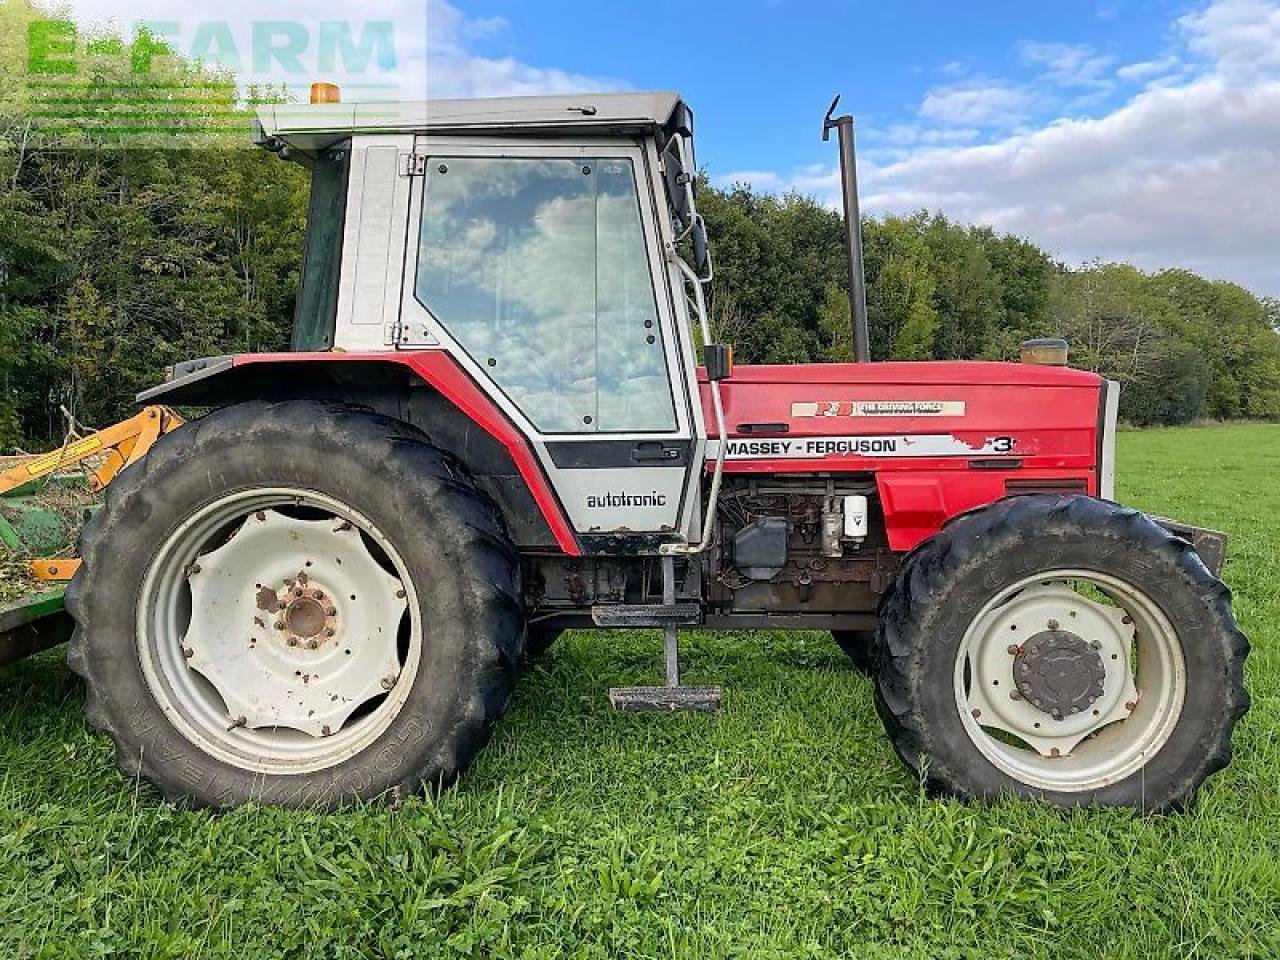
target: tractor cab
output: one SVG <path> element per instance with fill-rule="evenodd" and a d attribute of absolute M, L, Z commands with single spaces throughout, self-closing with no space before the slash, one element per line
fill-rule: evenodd
<path fill-rule="evenodd" d="M 300 351 L 445 351 L 524 439 L 568 514 L 575 536 L 609 549 L 647 549 L 697 538 L 700 478 L 706 438 L 691 319 L 706 326 L 703 286 L 711 274 L 704 224 L 696 212 L 692 113 L 675 93 L 660 92 L 394 104 L 323 104 L 270 106 L 260 113 L 254 137 L 260 145 L 312 169 L 311 205 L 293 348 Z"/>

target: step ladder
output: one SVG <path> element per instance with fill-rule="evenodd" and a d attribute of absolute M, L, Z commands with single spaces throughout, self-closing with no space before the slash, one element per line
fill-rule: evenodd
<path fill-rule="evenodd" d="M 718 686 L 681 686 L 679 675 L 678 627 L 696 625 L 701 622 L 701 608 L 696 602 L 677 603 L 675 599 L 674 557 L 662 557 L 663 601 L 662 605 L 604 605 L 593 607 L 593 620 L 598 626 L 607 627 L 663 628 L 664 634 L 665 686 L 614 687 L 609 690 L 609 699 L 615 709 L 626 711 L 664 711 L 693 710 L 711 712 L 720 709 L 722 689 Z"/>

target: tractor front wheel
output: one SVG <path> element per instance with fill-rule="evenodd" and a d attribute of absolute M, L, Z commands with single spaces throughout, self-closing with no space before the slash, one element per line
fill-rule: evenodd
<path fill-rule="evenodd" d="M 88 720 L 114 738 L 121 771 L 150 780 L 167 797 L 220 808 L 249 801 L 321 807 L 448 783 L 471 761 L 509 701 L 524 636 L 518 561 L 496 508 L 457 461 L 408 425 L 346 406 L 303 400 L 281 404 L 249 403 L 220 410 L 161 439 L 144 460 L 108 486 L 105 508 L 88 524 L 80 542 L 84 565 L 66 595 L 76 625 L 68 662 L 86 681 Z"/>
<path fill-rule="evenodd" d="M 1026 496 L 1004 500 L 957 518 L 909 556 L 881 606 L 877 656 L 877 708 L 900 756 L 936 791 L 988 800 L 1007 794 L 1037 796 L 1061 805 L 1102 804 L 1157 811 L 1184 806 L 1207 777 L 1230 761 L 1232 730 L 1249 705 L 1242 672 L 1249 645 L 1232 618 L 1229 591 L 1206 568 L 1191 547 L 1139 512 L 1089 497 Z"/>
<path fill-rule="evenodd" d="M 857 673 L 870 676 L 874 674 L 873 657 L 875 632 L 867 630 L 832 630 L 832 638 L 849 659 Z"/>

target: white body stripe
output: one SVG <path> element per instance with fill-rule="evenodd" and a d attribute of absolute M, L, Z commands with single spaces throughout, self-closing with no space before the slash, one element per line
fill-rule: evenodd
<path fill-rule="evenodd" d="M 1118 416 L 1118 406 L 1121 386 L 1117 381 L 1107 381 L 1104 387 L 1104 399 L 1103 434 L 1101 442 L 1099 470 L 1099 498 L 1106 500 L 1115 500 L 1116 435 Z"/>
<path fill-rule="evenodd" d="M 949 434 L 933 434 L 911 435 L 836 436 L 756 439 L 729 439 L 726 460 L 822 459 L 834 455 L 847 455 L 873 457 L 926 457 L 1003 455 L 1015 453 L 1013 438 L 1000 436 L 988 437 L 981 445 L 974 445 Z M 719 441 L 709 441 L 708 456 L 715 457 Z"/>

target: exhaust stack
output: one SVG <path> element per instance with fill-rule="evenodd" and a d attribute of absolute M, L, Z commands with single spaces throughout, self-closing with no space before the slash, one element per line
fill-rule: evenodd
<path fill-rule="evenodd" d="M 855 362 L 870 362 L 869 340 L 859 201 L 857 183 L 854 137 L 854 121 L 851 115 L 833 116 L 840 99 L 838 94 L 833 100 L 824 118 L 823 141 L 828 141 L 832 127 L 837 128 L 840 159 L 843 201 L 849 272 L 849 295 Z"/>

